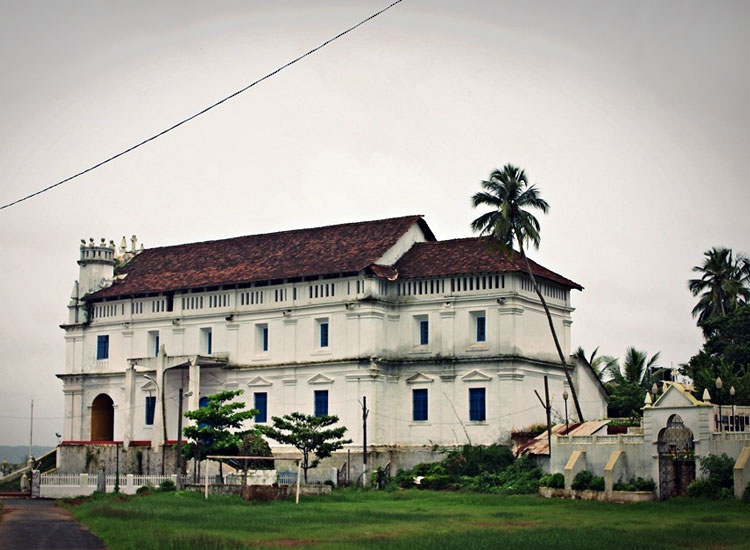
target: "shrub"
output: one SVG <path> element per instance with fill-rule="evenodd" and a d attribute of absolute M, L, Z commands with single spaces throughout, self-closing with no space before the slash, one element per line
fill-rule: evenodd
<path fill-rule="evenodd" d="M 171 480 L 163 480 L 159 485 L 159 491 L 166 492 L 173 491 L 177 490 L 176 489 L 175 483 Z"/>
<path fill-rule="evenodd" d="M 750 504 L 750 482 L 744 490 L 742 500 L 745 503 Z"/>
<path fill-rule="evenodd" d="M 593 473 L 587 470 L 583 470 L 577 474 L 574 479 L 571 486 L 575 490 L 585 490 L 589 488 L 591 481 L 594 477 Z"/>
<path fill-rule="evenodd" d="M 645 479 L 641 477 L 636 478 L 631 478 L 628 482 L 624 482 L 622 479 L 615 483 L 612 490 L 621 491 L 648 491 L 653 492 L 656 488 L 655 482 L 651 479 Z"/>
<path fill-rule="evenodd" d="M 143 494 L 147 494 L 153 491 L 153 487 L 149 485 L 145 485 L 140 487 L 136 490 L 136 494 L 139 495 Z"/>
<path fill-rule="evenodd" d="M 563 474 L 558 472 L 554 474 L 548 474 L 544 476 L 540 479 L 540 486 L 542 486 L 559 489 L 564 488 L 565 483 L 565 479 Z"/>
<path fill-rule="evenodd" d="M 599 476 L 595 476 L 590 481 L 588 489 L 596 491 L 605 491 L 605 482 L 604 478 Z"/>
<path fill-rule="evenodd" d="M 500 472 L 513 462 L 514 457 L 510 449 L 494 444 L 489 446 L 475 445 L 465 445 L 461 448 L 448 451 L 442 464 L 446 473 L 455 476 L 475 476 L 482 472 Z"/>
<path fill-rule="evenodd" d="M 707 455 L 701 459 L 701 471 L 705 477 L 697 479 L 690 483 L 687 489 L 687 495 L 691 497 L 707 498 L 716 500 L 732 498 L 733 494 L 733 468 L 734 464 L 732 459 L 724 453 L 721 455 Z"/>

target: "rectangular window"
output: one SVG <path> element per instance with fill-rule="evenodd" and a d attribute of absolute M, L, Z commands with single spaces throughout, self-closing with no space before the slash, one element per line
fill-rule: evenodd
<path fill-rule="evenodd" d="M 109 355 L 109 335 L 97 335 L 97 353 L 96 357 L 98 361 L 99 360 L 108 359 Z"/>
<path fill-rule="evenodd" d="M 267 392 L 255 392 L 254 395 L 254 408 L 258 411 L 253 420 L 257 423 L 263 423 L 267 422 Z"/>
<path fill-rule="evenodd" d="M 154 417 L 156 400 L 156 396 L 146 396 L 145 421 L 145 425 L 154 425 Z"/>
<path fill-rule="evenodd" d="M 328 415 L 328 390 L 314 390 L 314 413 L 316 417 Z"/>
<path fill-rule="evenodd" d="M 426 319 L 420 319 L 419 322 L 419 345 L 425 346 L 429 344 L 429 321 Z"/>
<path fill-rule="evenodd" d="M 268 324 L 256 324 L 256 349 L 258 353 L 268 352 L 269 348 L 269 331 Z"/>
<path fill-rule="evenodd" d="M 482 422 L 486 420 L 486 395 L 485 388 L 469 388 L 469 419 L 473 422 Z"/>
<path fill-rule="evenodd" d="M 200 328 L 200 338 L 201 352 L 209 355 L 212 354 L 212 348 L 213 350 L 212 341 L 212 328 Z"/>
<path fill-rule="evenodd" d="M 148 353 L 152 356 L 157 357 L 159 353 L 159 347 L 160 343 L 159 338 L 159 331 L 148 331 L 147 335 L 148 345 Z"/>
<path fill-rule="evenodd" d="M 476 316 L 475 320 L 476 324 L 476 342 L 486 342 L 486 317 L 480 314 Z"/>
<path fill-rule="evenodd" d="M 317 321 L 318 336 L 319 348 L 327 348 L 329 345 L 329 324 L 328 319 L 321 319 Z"/>
<path fill-rule="evenodd" d="M 428 420 L 428 389 L 415 389 L 412 391 L 413 397 L 413 421 L 424 421 Z"/>

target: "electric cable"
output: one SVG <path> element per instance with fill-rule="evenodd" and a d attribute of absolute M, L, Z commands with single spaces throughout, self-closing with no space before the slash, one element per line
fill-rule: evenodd
<path fill-rule="evenodd" d="M 308 51 L 240 89 L 196 113 L 143 140 L 138 143 L 83 170 L 58 182 L 6 204 L 0 206 L 0 210 L 5 209 L 51 190 L 96 169 L 149 143 L 217 107 L 302 60 L 375 18 L 404 0 L 395 0 L 394 2 Z"/>

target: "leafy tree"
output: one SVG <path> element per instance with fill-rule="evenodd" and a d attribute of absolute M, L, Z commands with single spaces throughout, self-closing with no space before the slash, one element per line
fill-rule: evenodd
<path fill-rule="evenodd" d="M 640 416 L 640 410 L 644 403 L 646 393 L 656 381 L 660 380 L 664 370 L 656 366 L 660 355 L 659 351 L 649 359 L 647 353 L 632 347 L 627 348 L 624 361 L 621 366 L 618 359 L 609 357 L 605 359 L 607 372 L 613 377 L 606 384 L 610 394 L 609 407 L 609 415 L 613 417 L 625 417 L 636 418 Z"/>
<path fill-rule="evenodd" d="M 707 321 L 705 325 L 709 335 L 700 352 L 691 358 L 689 362 L 682 366 L 682 373 L 693 380 L 695 396 L 700 399 L 707 388 L 714 403 L 731 404 L 730 388 L 734 386 L 736 394 L 734 400 L 737 405 L 750 404 L 750 305 L 745 304 L 724 316 Z M 723 387 L 720 391 L 715 388 L 715 381 L 718 376 L 723 380 Z"/>
<path fill-rule="evenodd" d="M 693 296 L 700 296 L 699 300 L 692 312 L 693 317 L 698 317 L 698 323 L 707 338 L 711 333 L 706 323 L 719 317 L 726 315 L 750 300 L 750 260 L 742 254 L 737 254 L 735 258 L 731 249 L 714 247 L 704 253 L 704 261 L 702 265 L 693 267 L 693 271 L 701 274 L 700 278 L 688 280 L 688 286 Z"/>
<path fill-rule="evenodd" d="M 480 183 L 485 190 L 472 195 L 472 207 L 488 206 L 492 209 L 474 220 L 471 225 L 474 231 L 492 236 L 501 253 L 510 258 L 515 254 L 513 246 L 516 242 L 534 289 L 545 311 L 556 349 L 572 395 L 579 421 L 584 421 L 576 390 L 569 372 L 567 363 L 561 348 L 547 303 L 535 278 L 525 252 L 524 244 L 529 243 L 538 249 L 540 242 L 540 226 L 538 220 L 527 209 L 535 209 L 547 214 L 550 205 L 540 196 L 538 188 L 534 185 L 529 186 L 525 172 L 520 168 L 507 164 L 500 170 L 493 170 L 488 180 L 484 180 Z"/>
<path fill-rule="evenodd" d="M 332 452 L 341 448 L 346 444 L 351 443 L 351 439 L 343 440 L 347 427 L 328 428 L 338 422 L 338 417 L 334 415 L 325 415 L 321 416 L 307 415 L 297 412 L 293 413 L 279 417 L 272 417 L 273 426 L 260 426 L 259 430 L 268 437 L 282 444 L 287 444 L 296 447 L 303 455 L 301 466 L 304 472 L 305 483 L 308 479 L 308 470 L 317 466 L 323 458 L 331 456 Z M 315 457 L 310 460 L 311 453 Z"/>
<path fill-rule="evenodd" d="M 258 412 L 254 409 L 244 410 L 245 403 L 231 400 L 242 394 L 243 390 L 233 391 L 224 391 L 208 396 L 207 406 L 184 413 L 186 417 L 195 421 L 195 425 L 188 426 L 183 429 L 184 435 L 190 440 L 183 448 L 183 457 L 201 460 L 209 455 L 238 455 L 243 439 L 250 431 L 240 429 L 244 421 L 252 417 Z M 220 462 L 220 474 L 223 480 L 223 473 L 222 462 Z"/>

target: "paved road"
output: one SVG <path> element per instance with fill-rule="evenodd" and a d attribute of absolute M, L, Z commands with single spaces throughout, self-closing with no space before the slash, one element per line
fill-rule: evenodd
<path fill-rule="evenodd" d="M 0 523 L 0 550 L 106 550 L 105 545 L 93 534 L 76 523 L 65 510 L 55 505 L 53 501 L 38 499 L 3 499 L 2 519 Z"/>

